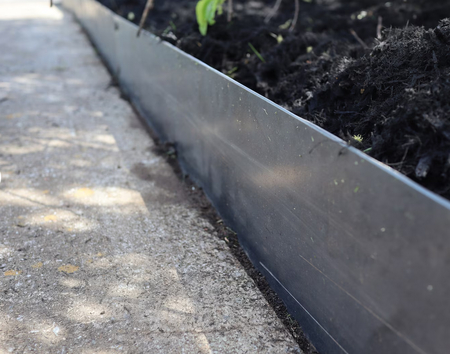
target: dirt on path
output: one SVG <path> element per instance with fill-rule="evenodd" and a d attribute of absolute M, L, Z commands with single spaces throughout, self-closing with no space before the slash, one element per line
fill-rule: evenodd
<path fill-rule="evenodd" d="M 199 211 L 191 205 L 181 183 L 165 160 L 153 152 L 154 145 L 130 107 L 111 84 L 111 79 L 72 17 L 57 8 L 49 9 L 47 1 L 13 1 L 0 3 L 0 104 L 0 353 L 301 353 L 299 348 L 240 264 L 233 256 L 225 242 L 214 236 L 214 226 L 199 216 Z"/>

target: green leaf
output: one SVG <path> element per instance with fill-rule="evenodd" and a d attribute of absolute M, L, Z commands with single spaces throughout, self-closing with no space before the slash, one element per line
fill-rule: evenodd
<path fill-rule="evenodd" d="M 285 30 L 287 29 L 291 26 L 292 20 L 290 19 L 288 20 L 283 24 L 279 26 L 279 28 Z"/>
<path fill-rule="evenodd" d="M 262 56 L 251 43 L 248 43 L 248 44 L 251 49 L 260 60 L 264 63 L 265 63 L 265 61 L 263 57 Z"/>
<path fill-rule="evenodd" d="M 197 3 L 196 8 L 196 16 L 199 27 L 199 30 L 202 35 L 205 36 L 207 32 L 207 28 L 208 24 L 206 17 L 206 13 L 205 9 L 208 2 L 208 0 L 201 0 Z"/>
<path fill-rule="evenodd" d="M 200 0 L 196 6 L 196 14 L 197 22 L 199 26 L 199 30 L 202 35 L 205 36 L 207 32 L 208 25 L 215 25 L 215 17 L 216 13 L 219 13 L 219 16 L 222 12 L 222 5 L 225 0 Z"/>

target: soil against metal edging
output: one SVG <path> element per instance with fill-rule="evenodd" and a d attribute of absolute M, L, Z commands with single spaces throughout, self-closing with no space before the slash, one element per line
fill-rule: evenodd
<path fill-rule="evenodd" d="M 448 99 L 450 92 L 450 21 L 438 21 L 450 15 L 450 1 L 396 0 L 390 2 L 375 0 L 304 0 L 300 2 L 299 18 L 294 31 L 290 32 L 288 28 L 294 12 L 294 1 L 282 1 L 279 9 L 269 22 L 264 22 L 276 1 L 234 0 L 234 15 L 231 23 L 226 22 L 226 14 L 217 17 L 217 24 L 208 28 L 207 36 L 201 37 L 195 18 L 195 0 L 155 0 L 155 5 L 145 25 L 150 31 L 302 117 L 310 120 L 440 195 L 450 199 L 450 113 Z M 146 0 L 98 0 L 122 16 L 139 22 Z M 253 52 L 252 45 L 260 55 Z"/>

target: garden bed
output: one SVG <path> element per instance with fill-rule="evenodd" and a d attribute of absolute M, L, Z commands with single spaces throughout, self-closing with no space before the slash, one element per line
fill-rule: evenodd
<path fill-rule="evenodd" d="M 92 0 L 64 0 L 64 4 L 75 12 L 115 75 L 123 90 L 161 137 L 175 143 L 183 167 L 203 188 L 221 215 L 238 233 L 240 241 L 254 263 L 265 274 L 321 353 L 445 353 L 450 344 L 449 331 L 450 315 L 445 310 L 450 292 L 447 276 L 450 272 L 448 236 L 450 225 L 450 203 L 407 178 L 350 146 L 344 141 L 308 121 L 298 117 L 219 72 L 145 31 L 136 38 L 137 26 L 118 16 Z M 252 44 L 267 61 L 263 64 L 254 53 L 246 53 L 249 77 L 256 77 L 254 89 L 273 99 L 270 87 L 251 70 L 270 64 L 265 46 L 252 39 Z M 311 63 L 326 65 L 325 53 L 332 57 L 332 48 L 319 53 L 316 44 L 303 47 Z M 344 39 L 352 44 L 354 57 L 348 67 L 362 63 L 360 45 L 351 33 Z M 293 110 L 300 108 L 313 116 L 311 97 L 305 105 L 283 104 Z M 319 80 L 316 85 L 325 85 L 320 92 L 333 92 L 333 83 Z M 435 31 L 423 32 L 423 36 L 441 41 Z M 311 78 L 305 70 L 297 80 L 306 84 Z M 226 69 L 229 76 L 247 71 L 242 65 L 238 70 Z M 279 46 L 290 48 L 288 32 Z M 438 58 L 439 80 L 446 73 Z M 430 73 L 436 75 L 435 61 L 432 56 Z M 343 137 L 354 136 L 358 131 L 343 131 Z M 360 28 L 352 28 L 363 39 L 367 39 Z M 358 88 L 360 97 L 371 88 Z M 353 97 L 351 88 L 348 94 L 335 97 Z M 427 176 L 431 176 L 431 167 L 426 167 Z M 343 83 L 339 90 L 348 90 Z M 372 137 L 363 136 L 363 143 Z M 441 53 L 433 49 L 436 57 Z M 351 113 L 338 113 L 345 117 Z"/>
<path fill-rule="evenodd" d="M 438 23 L 444 16 L 450 16 L 450 1 L 430 1 L 416 0 L 387 2 L 374 0 L 356 1 L 301 1 L 299 18 L 293 32 L 288 28 L 294 12 L 294 1 L 282 1 L 280 7 L 267 24 L 274 1 L 235 1 L 232 22 L 227 22 L 226 13 L 218 17 L 215 25 L 209 27 L 207 36 L 201 36 L 195 17 L 195 0 L 156 1 L 145 25 L 150 31 L 298 115 L 313 122 L 442 196 L 450 198 L 450 107 L 447 98 L 450 94 L 449 74 L 450 70 L 450 21 Z M 140 20 L 146 0 L 99 0 L 122 16 Z M 260 56 L 256 55 L 252 48 L 256 49 Z"/>

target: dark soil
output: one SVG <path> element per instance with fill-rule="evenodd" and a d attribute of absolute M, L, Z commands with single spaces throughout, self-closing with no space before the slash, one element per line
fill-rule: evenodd
<path fill-rule="evenodd" d="M 448 99 L 450 92 L 450 22 L 441 18 L 450 17 L 450 0 L 433 1 L 417 0 L 397 0 L 389 2 L 374 0 L 301 0 L 299 19 L 293 32 L 285 28 L 293 17 L 294 1 L 283 0 L 276 15 L 266 24 L 264 20 L 271 11 L 274 1 L 250 0 L 234 0 L 233 22 L 227 23 L 225 13 L 217 18 L 217 23 L 208 29 L 207 37 L 200 36 L 195 17 L 195 0 L 155 0 L 155 5 L 145 25 L 150 31 L 302 117 L 326 129 L 438 194 L 450 199 L 450 115 Z M 126 18 L 132 12 L 136 23 L 140 19 L 146 0 L 98 0 Z M 251 49 L 249 43 L 261 54 L 264 62 Z"/>

